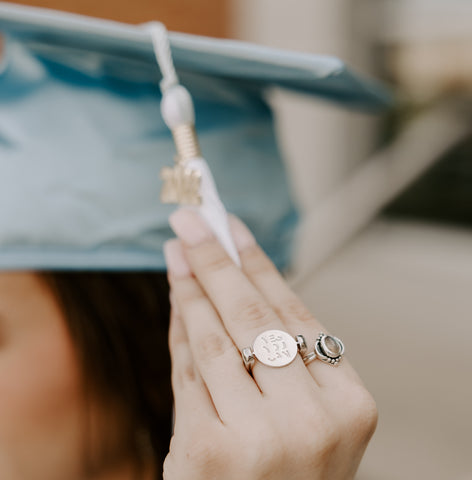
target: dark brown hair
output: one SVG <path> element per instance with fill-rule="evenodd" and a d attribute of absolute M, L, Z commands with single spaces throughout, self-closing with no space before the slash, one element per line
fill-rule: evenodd
<path fill-rule="evenodd" d="M 161 467 L 168 450 L 171 433 L 172 395 L 170 380 L 170 362 L 168 346 L 169 298 L 169 287 L 164 273 L 136 273 L 45 272 L 41 274 L 56 297 L 63 313 L 78 354 L 88 391 L 94 399 L 98 398 L 106 405 L 116 405 L 115 411 L 120 412 L 120 429 L 128 439 L 128 450 L 138 467 L 142 466 L 141 457 L 143 445 L 138 442 L 147 437 L 148 450 L 152 452 L 159 479 L 161 474 Z"/>

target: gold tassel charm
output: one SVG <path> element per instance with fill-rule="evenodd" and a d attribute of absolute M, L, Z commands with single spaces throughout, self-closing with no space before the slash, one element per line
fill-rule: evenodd
<path fill-rule="evenodd" d="M 200 193 L 201 173 L 193 169 L 186 167 L 179 162 L 173 167 L 163 167 L 161 171 L 160 176 L 164 183 L 160 195 L 161 202 L 167 204 L 175 204 L 199 206 L 202 201 Z"/>

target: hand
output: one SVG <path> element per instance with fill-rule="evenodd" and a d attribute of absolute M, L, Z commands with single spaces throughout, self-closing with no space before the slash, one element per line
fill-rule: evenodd
<path fill-rule="evenodd" d="M 242 363 L 240 350 L 251 345 L 258 334 L 269 329 L 285 330 L 292 335 L 303 334 L 311 349 L 318 334 L 327 331 L 307 310 L 256 243 L 248 229 L 234 216 L 229 220 L 242 262 L 242 270 L 234 264 L 197 214 L 189 209 L 180 209 L 171 216 L 171 225 L 179 238 L 167 242 L 165 249 L 171 291 L 172 313 L 169 339 L 172 361 L 172 377 L 176 414 L 174 433 L 164 467 L 164 480 L 287 480 L 348 479 L 353 478 L 368 442 L 375 429 L 377 418 L 376 404 L 345 357 L 337 368 L 316 359 L 306 366 L 298 353 L 296 360 L 284 367 L 274 369 L 256 361 L 251 377 Z"/>

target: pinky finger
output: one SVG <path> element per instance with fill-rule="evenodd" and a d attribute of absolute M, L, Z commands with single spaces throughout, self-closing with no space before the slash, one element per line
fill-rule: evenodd
<path fill-rule="evenodd" d="M 169 343 L 172 366 L 172 387 L 174 396 L 175 410 L 175 430 L 179 430 L 179 424 L 186 428 L 190 425 L 200 422 L 205 419 L 211 421 L 219 421 L 219 418 L 207 389 L 198 371 L 195 367 L 186 332 L 182 321 L 177 311 L 172 307 L 169 335 Z"/>

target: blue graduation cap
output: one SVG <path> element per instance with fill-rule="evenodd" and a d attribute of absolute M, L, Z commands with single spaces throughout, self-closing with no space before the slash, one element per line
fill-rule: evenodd
<path fill-rule="evenodd" d="M 161 245 L 172 236 L 167 220 L 173 207 L 160 203 L 161 168 L 172 163 L 175 152 L 173 138 L 160 113 L 161 93 L 159 87 L 161 72 L 157 64 L 149 31 L 145 26 L 130 25 L 43 9 L 0 3 L 0 30 L 4 36 L 4 51 L 0 67 L 0 269 L 161 270 L 165 268 Z M 381 86 L 354 73 L 337 58 L 277 50 L 236 41 L 215 39 L 170 32 L 169 37 L 174 63 L 182 84 L 191 92 L 195 105 L 197 130 L 201 148 L 214 177 L 225 206 L 244 220 L 280 269 L 287 264 L 297 215 L 290 193 L 285 170 L 277 148 L 271 111 L 264 99 L 266 87 L 277 86 L 315 95 L 354 108 L 377 110 L 389 105 L 390 97 Z"/>

